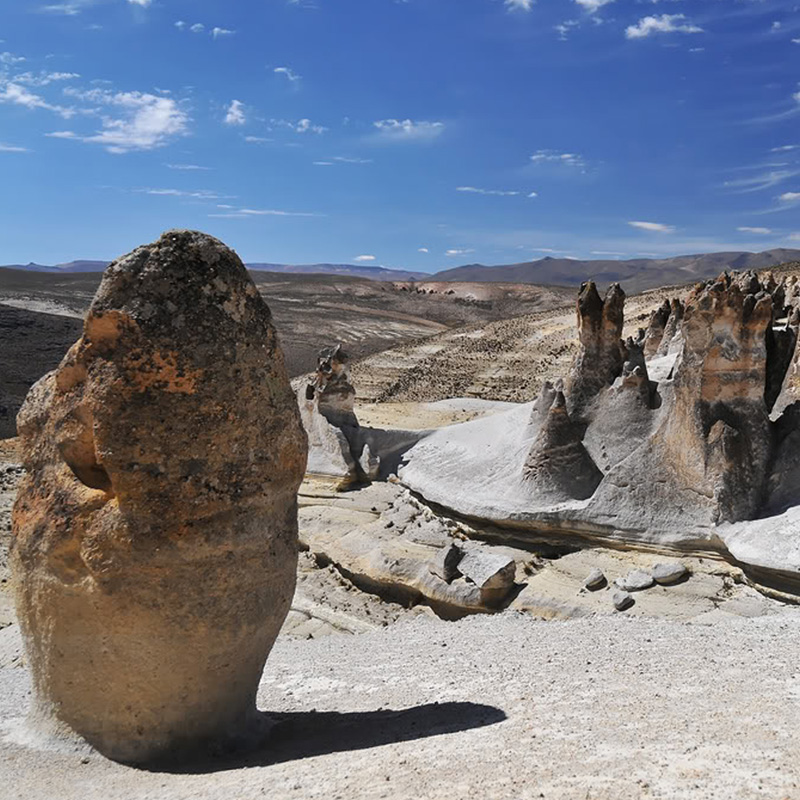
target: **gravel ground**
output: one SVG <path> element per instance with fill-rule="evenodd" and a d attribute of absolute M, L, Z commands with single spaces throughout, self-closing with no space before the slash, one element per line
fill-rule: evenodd
<path fill-rule="evenodd" d="M 180 773 L 141 771 L 112 763 L 93 753 L 39 751 L 4 740 L 0 745 L 0 780 L 4 797 L 69 800 L 249 798 L 465 798 L 671 798 L 768 799 L 800 798 L 800 611 L 788 608 L 782 615 L 721 622 L 713 626 L 617 617 L 561 622 L 538 622 L 517 614 L 469 618 L 453 624 L 422 618 L 363 635 L 304 641 L 280 639 L 268 661 L 258 705 L 276 716 L 271 743 L 246 759 L 206 761 Z M 27 704 L 29 679 L 23 667 L 0 668 L 0 719 L 20 716 Z"/>

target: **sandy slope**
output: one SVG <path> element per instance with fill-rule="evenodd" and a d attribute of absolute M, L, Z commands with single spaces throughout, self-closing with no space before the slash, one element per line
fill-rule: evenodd
<path fill-rule="evenodd" d="M 211 798 L 449 798 L 671 798 L 737 800 L 800 798 L 800 744 L 795 731 L 800 712 L 800 614 L 787 611 L 774 617 L 723 622 L 712 627 L 619 617 L 544 624 L 522 616 L 472 617 L 457 623 L 419 620 L 361 636 L 305 641 L 279 640 L 268 663 L 259 694 L 259 706 L 277 715 L 271 742 L 246 759 L 201 762 L 184 774 L 138 771 L 81 751 L 43 752 L 6 741 L 0 743 L 0 780 L 4 798 L 79 800 Z M 23 712 L 27 700 L 28 678 L 23 668 L 0 668 L 0 715 L 6 720 Z"/>

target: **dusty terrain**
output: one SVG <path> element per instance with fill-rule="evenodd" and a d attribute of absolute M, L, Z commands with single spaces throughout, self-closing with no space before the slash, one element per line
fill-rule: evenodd
<path fill-rule="evenodd" d="M 533 310 L 571 303 L 573 292 L 569 289 L 530 286 L 384 282 L 345 276 L 323 275 L 294 275 L 254 271 L 253 278 L 268 303 L 279 332 L 290 377 L 311 370 L 320 347 L 340 341 L 354 358 L 361 358 L 409 341 L 427 338 L 455 327 L 529 313 Z M 62 355 L 78 337 L 80 322 L 99 284 L 101 273 L 78 273 L 63 275 L 0 269 L 0 330 L 4 347 L 0 357 L 0 438 L 14 435 L 13 420 L 29 386 L 43 374 L 57 365 Z"/>
<path fill-rule="evenodd" d="M 272 738 L 247 757 L 204 761 L 177 771 L 141 771 L 122 766 L 79 748 L 47 752 L 19 744 L 18 716 L 25 712 L 29 684 L 26 670 L 14 665 L 13 628 L 0 633 L 0 711 L 7 734 L 0 746 L 0 779 L 9 800 L 34 798 L 172 800 L 270 796 L 284 798 L 446 798 L 461 797 L 617 800 L 624 798 L 735 800 L 800 798 L 800 751 L 795 729 L 800 707 L 800 680 L 796 656 L 800 648 L 800 617 L 788 613 L 763 618 L 726 621 L 712 626 L 616 617 L 553 623 L 537 622 L 525 616 L 473 617 L 453 624 L 423 619 L 355 637 L 329 637 L 316 641 L 278 640 L 266 668 L 257 701 L 275 720 Z"/>

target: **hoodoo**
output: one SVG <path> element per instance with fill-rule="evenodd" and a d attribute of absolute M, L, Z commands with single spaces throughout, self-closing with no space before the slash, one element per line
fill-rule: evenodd
<path fill-rule="evenodd" d="M 112 759 L 138 763 L 179 756 L 207 745 L 217 746 L 247 736 L 257 722 L 255 695 L 265 661 L 291 604 L 297 564 L 297 490 L 305 468 L 306 442 L 269 311 L 239 258 L 220 241 L 196 231 L 172 231 L 110 264 L 86 317 L 83 334 L 56 369 L 33 386 L 18 419 L 26 472 L 13 513 L 12 569 L 17 607 L 34 684 L 31 722 L 46 733 L 76 733 Z"/>

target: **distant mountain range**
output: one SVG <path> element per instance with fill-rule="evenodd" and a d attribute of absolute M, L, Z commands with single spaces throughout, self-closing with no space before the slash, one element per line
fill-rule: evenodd
<path fill-rule="evenodd" d="M 606 260 L 579 260 L 547 257 L 534 261 L 501 266 L 467 265 L 439 272 L 432 278 L 442 281 L 529 283 L 541 285 L 560 285 L 573 286 L 590 279 L 604 285 L 618 281 L 630 292 L 674 284 L 683 284 L 715 277 L 725 270 L 763 269 L 782 263 L 800 261 L 800 249 L 776 249 L 758 253 L 738 251 L 688 255 L 661 259 Z"/>
<path fill-rule="evenodd" d="M 251 263 L 246 265 L 250 270 L 297 274 L 330 274 L 366 278 L 379 281 L 410 281 L 429 278 L 429 273 L 402 270 L 398 270 L 375 266 L 324 263 L 304 265 L 292 265 L 265 263 Z M 76 260 L 70 262 L 54 265 L 43 265 L 34 263 L 1 265 L 3 268 L 52 273 L 98 272 L 104 270 L 110 262 L 93 260 Z"/>
<path fill-rule="evenodd" d="M 583 260 L 547 257 L 534 261 L 494 266 L 472 264 L 441 271 L 435 274 L 373 266 L 327 263 L 300 265 L 265 263 L 251 263 L 246 266 L 252 270 L 294 274 L 326 274 L 365 278 L 380 281 L 407 281 L 422 280 L 472 282 L 494 282 L 559 286 L 575 286 L 590 278 L 603 286 L 618 281 L 630 292 L 669 285 L 689 283 L 714 277 L 724 270 L 762 269 L 783 263 L 800 261 L 800 249 L 776 249 L 757 253 L 737 251 L 688 255 L 659 259 L 606 260 Z M 52 266 L 31 263 L 24 265 L 5 265 L 13 269 L 57 273 L 94 272 L 103 270 L 110 263 L 105 261 L 78 260 Z"/>

